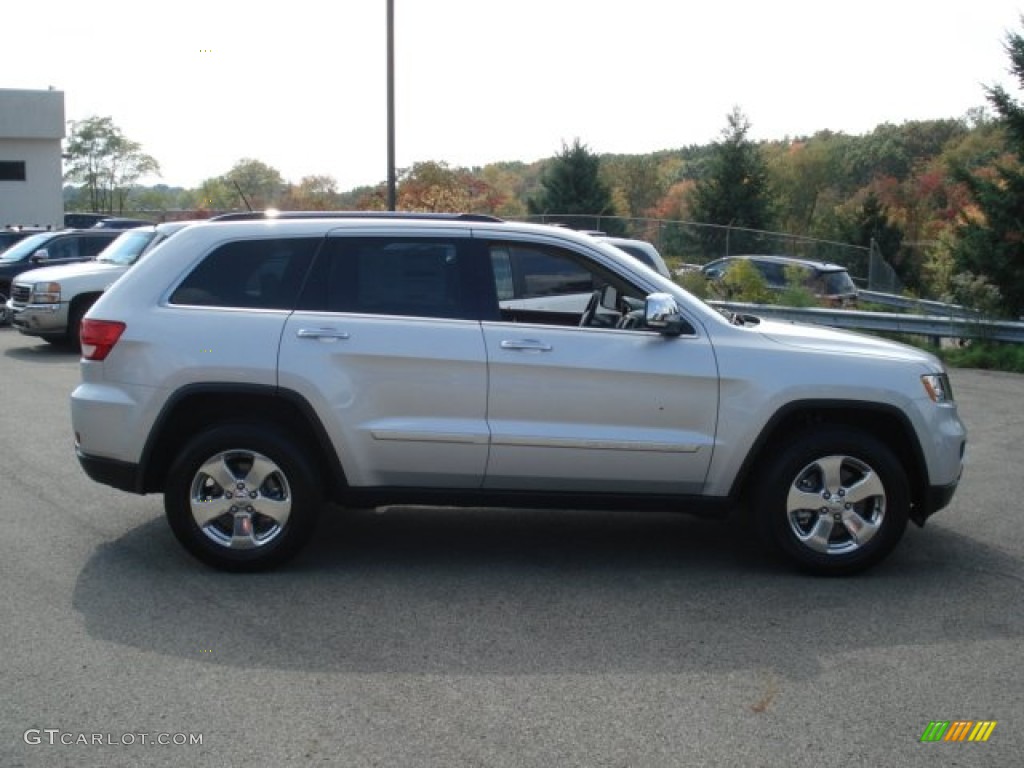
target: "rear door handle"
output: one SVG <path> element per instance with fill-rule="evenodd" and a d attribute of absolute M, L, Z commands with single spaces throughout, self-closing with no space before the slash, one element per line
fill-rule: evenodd
<path fill-rule="evenodd" d="M 522 339 L 520 340 L 503 340 L 500 344 L 501 349 L 545 352 L 552 351 L 553 347 L 550 345 L 535 339 Z"/>
<path fill-rule="evenodd" d="M 315 339 L 326 340 L 347 339 L 351 337 L 349 333 L 331 328 L 302 328 L 297 331 L 296 336 L 301 339 Z"/>

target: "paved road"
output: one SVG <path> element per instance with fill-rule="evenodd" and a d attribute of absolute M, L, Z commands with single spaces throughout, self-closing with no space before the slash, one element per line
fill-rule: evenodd
<path fill-rule="evenodd" d="M 735 538 L 728 526 L 672 515 L 394 509 L 325 518 L 314 545 L 284 572 L 236 577 L 206 570 L 183 553 L 163 523 L 160 497 L 133 497 L 91 483 L 73 460 L 66 399 L 77 378 L 77 358 L 0 328 L 0 547 L 0 766 L 510 766 L 1018 766 L 1024 750 L 1024 534 L 1019 487 L 1024 440 L 1024 376 L 954 370 L 952 380 L 971 434 L 970 462 L 955 503 L 921 531 L 913 527 L 893 557 L 863 578 L 832 580 L 800 577 Z M 929 720 L 997 720 L 988 743 L 918 743 Z M 198 737 L 202 745 L 151 744 Z"/>

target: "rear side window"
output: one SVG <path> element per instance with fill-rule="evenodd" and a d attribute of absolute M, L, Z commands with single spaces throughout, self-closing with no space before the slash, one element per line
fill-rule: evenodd
<path fill-rule="evenodd" d="M 474 317 L 464 261 L 458 241 L 444 238 L 415 237 L 336 237 L 330 238 L 321 255 L 315 278 L 311 280 L 302 303 L 304 309 L 361 314 L 467 319 Z"/>
<path fill-rule="evenodd" d="M 171 295 L 171 304 L 264 309 L 293 309 L 320 238 L 288 238 L 238 241 L 222 245 L 210 253 L 185 279 Z"/>

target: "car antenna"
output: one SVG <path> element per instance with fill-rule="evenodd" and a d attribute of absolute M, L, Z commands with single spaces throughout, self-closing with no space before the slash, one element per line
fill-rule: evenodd
<path fill-rule="evenodd" d="M 239 184 L 238 184 L 237 180 L 231 180 L 241 198 L 247 207 L 248 211 L 252 212 L 253 210 L 247 199 L 241 189 Z"/>

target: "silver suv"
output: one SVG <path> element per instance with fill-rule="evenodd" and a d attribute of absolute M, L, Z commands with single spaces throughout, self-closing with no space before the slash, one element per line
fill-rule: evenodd
<path fill-rule="evenodd" d="M 467 216 L 376 216 L 214 222 L 189 227 L 139 263 L 98 300 L 82 322 L 82 381 L 70 398 L 78 460 L 93 479 L 134 493 L 163 493 L 168 523 L 184 547 L 207 564 L 230 570 L 256 570 L 279 564 L 302 547 L 325 500 L 358 506 L 410 503 L 433 505 L 666 508 L 747 519 L 796 564 L 816 573 L 841 574 L 865 569 L 892 551 L 910 519 L 919 524 L 950 502 L 960 477 L 966 437 L 942 363 L 926 352 L 871 337 L 718 312 L 614 247 L 565 229 Z"/>

